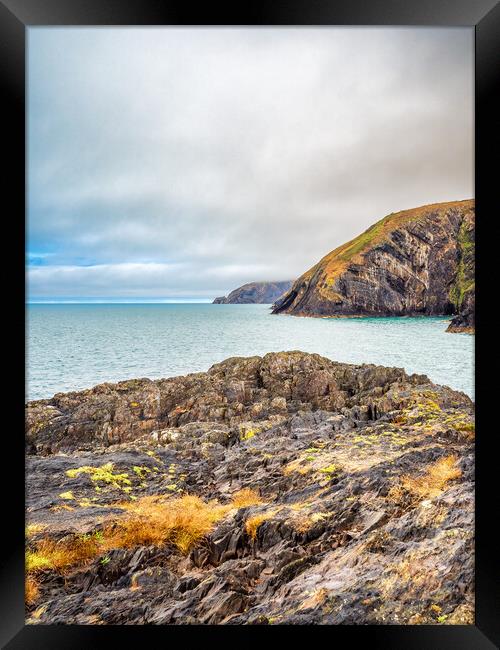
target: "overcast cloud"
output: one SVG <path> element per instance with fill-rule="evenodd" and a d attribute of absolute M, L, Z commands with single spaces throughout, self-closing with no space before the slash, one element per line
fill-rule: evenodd
<path fill-rule="evenodd" d="M 248 281 L 294 279 L 328 252 L 390 212 L 434 202 L 473 197 L 473 29 L 381 28 L 253 29 L 92 29 L 30 28 L 29 33 L 28 285 L 30 297 L 214 298 Z"/>

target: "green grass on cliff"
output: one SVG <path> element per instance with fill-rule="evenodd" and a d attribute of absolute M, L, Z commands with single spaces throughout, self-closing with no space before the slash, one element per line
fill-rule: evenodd
<path fill-rule="evenodd" d="M 391 220 L 393 213 L 391 213 L 370 227 L 360 235 L 343 246 L 341 251 L 337 254 L 340 260 L 349 261 L 354 257 L 370 246 L 373 242 L 378 241 L 384 230 L 384 226 L 388 224 Z"/>
<path fill-rule="evenodd" d="M 460 310 L 467 294 L 475 289 L 474 265 L 475 263 L 475 242 L 473 236 L 473 231 L 469 224 L 464 220 L 460 227 L 458 235 L 458 241 L 460 252 L 460 259 L 457 271 L 455 282 L 450 291 L 450 299 L 458 312 Z"/>

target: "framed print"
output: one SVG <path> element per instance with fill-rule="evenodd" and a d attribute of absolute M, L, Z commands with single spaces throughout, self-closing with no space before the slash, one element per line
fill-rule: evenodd
<path fill-rule="evenodd" d="M 251 632 L 267 640 L 306 626 L 332 634 L 334 640 L 390 648 L 495 648 L 499 642 L 498 576 L 494 533 L 495 457 L 492 317 L 496 222 L 493 202 L 498 106 L 496 98 L 500 9 L 495 0 L 415 2 L 319 2 L 308 5 L 187 8 L 176 3 L 3 0 L 0 7 L 7 134 L 11 139 L 7 169 L 8 221 L 16 225 L 20 255 L 5 267 L 20 270 L 18 290 L 10 290 L 25 326 L 16 328 L 26 361 L 16 386 L 25 396 L 7 409 L 24 419 L 24 440 L 16 417 L 4 437 L 6 463 L 14 470 L 4 500 L 10 507 L 2 569 L 2 648 L 106 647 L 111 643 L 155 643 L 173 633 L 190 643 Z"/>

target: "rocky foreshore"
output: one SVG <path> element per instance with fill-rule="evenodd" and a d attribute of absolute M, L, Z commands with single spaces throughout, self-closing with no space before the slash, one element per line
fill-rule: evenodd
<path fill-rule="evenodd" d="M 473 624 L 474 597 L 474 425 L 473 404 L 468 396 L 397 368 L 337 363 L 313 354 L 289 352 L 246 358 L 231 358 L 203 373 L 153 381 L 141 379 L 103 385 L 27 404 L 26 523 L 27 623 L 37 624 Z"/>

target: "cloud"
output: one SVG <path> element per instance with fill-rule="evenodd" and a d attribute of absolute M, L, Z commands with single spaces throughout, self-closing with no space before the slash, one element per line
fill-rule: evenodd
<path fill-rule="evenodd" d="M 201 298 L 212 298 L 213 289 L 200 287 L 198 271 L 188 264 L 134 263 L 100 264 L 86 266 L 80 265 L 61 265 L 41 266 L 35 263 L 29 268 L 28 286 L 32 297 L 56 298 L 73 297 L 92 298 L 105 296 L 110 297 L 122 296 L 132 298 L 147 297 L 178 297 L 187 298 L 191 297 L 192 287 L 197 286 L 197 296 Z M 205 271 L 205 281 L 209 282 L 209 287 L 222 287 L 235 276 L 244 276 L 261 273 L 263 269 L 257 265 L 224 265 L 211 267 Z M 80 288 L 77 295 L 67 292 L 73 287 Z M 114 294 L 107 293 L 111 286 Z"/>
<path fill-rule="evenodd" d="M 349 239 L 389 212 L 434 202 L 473 196 L 473 31 L 467 28 L 429 28 L 218 29 L 184 28 L 150 29 L 33 28 L 29 29 L 28 206 L 29 291 L 31 296 L 216 296 L 250 280 L 295 278 L 332 248 Z"/>

